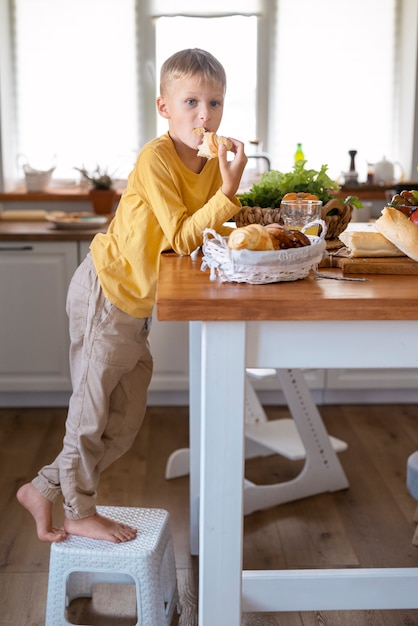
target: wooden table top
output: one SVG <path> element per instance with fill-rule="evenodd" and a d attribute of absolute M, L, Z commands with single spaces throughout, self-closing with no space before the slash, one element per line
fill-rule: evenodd
<path fill-rule="evenodd" d="M 201 272 L 201 256 L 194 260 L 188 256 L 179 256 L 174 253 L 163 253 L 161 261 L 157 293 L 157 319 L 164 321 L 223 321 L 301 320 L 418 320 L 418 276 L 371 275 L 362 281 L 340 280 L 310 276 L 302 280 L 263 285 L 253 285 L 210 281 L 209 270 Z M 323 269 L 320 274 L 342 279 L 341 269 Z"/>

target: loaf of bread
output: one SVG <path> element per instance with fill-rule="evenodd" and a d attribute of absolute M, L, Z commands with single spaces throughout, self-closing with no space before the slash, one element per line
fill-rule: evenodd
<path fill-rule="evenodd" d="M 351 257 L 363 257 L 367 258 L 380 257 L 401 257 L 406 255 L 378 231 L 369 229 L 368 231 L 363 230 L 349 231 L 347 230 L 340 234 L 339 238 L 347 248 Z"/>
<path fill-rule="evenodd" d="M 392 207 L 385 207 L 382 211 L 381 217 L 376 220 L 375 225 L 377 230 L 396 247 L 413 260 L 418 261 L 418 226 L 413 223 L 409 218 L 400 211 Z"/>
<path fill-rule="evenodd" d="M 231 140 L 226 137 L 220 136 L 215 133 L 207 131 L 203 128 L 196 128 L 192 131 L 196 134 L 203 134 L 202 142 L 199 146 L 197 155 L 209 159 L 213 158 L 218 156 L 218 147 L 221 143 L 225 145 L 227 150 L 231 150 L 233 146 Z"/>
<path fill-rule="evenodd" d="M 1 211 L 0 209 L 0 220 L 21 221 L 40 221 L 45 219 L 47 215 L 47 211 L 39 209 L 25 209 L 21 210 L 9 209 L 11 210 Z"/>
<path fill-rule="evenodd" d="M 228 246 L 230 249 L 237 250 L 246 249 L 254 251 L 262 251 L 273 250 L 275 249 L 273 239 L 265 227 L 259 224 L 250 224 L 250 225 L 235 229 L 229 236 L 228 241 Z"/>
<path fill-rule="evenodd" d="M 281 250 L 282 249 L 295 248 L 310 245 L 310 241 L 308 237 L 299 231 L 293 230 L 289 230 L 278 224 L 275 223 L 264 226 L 257 224 L 252 224 L 238 228 L 231 233 L 228 240 L 228 248 L 235 250 L 246 249 L 256 251 Z"/>

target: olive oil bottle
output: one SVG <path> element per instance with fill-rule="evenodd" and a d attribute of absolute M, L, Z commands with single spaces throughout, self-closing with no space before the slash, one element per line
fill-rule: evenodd
<path fill-rule="evenodd" d="M 297 163 L 298 161 L 305 160 L 305 158 L 301 143 L 297 143 L 297 148 L 294 157 L 294 162 Z"/>

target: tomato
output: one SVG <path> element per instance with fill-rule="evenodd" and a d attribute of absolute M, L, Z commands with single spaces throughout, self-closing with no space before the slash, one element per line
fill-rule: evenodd
<path fill-rule="evenodd" d="M 411 214 L 409 218 L 414 224 L 418 226 L 418 209 L 415 209 Z"/>

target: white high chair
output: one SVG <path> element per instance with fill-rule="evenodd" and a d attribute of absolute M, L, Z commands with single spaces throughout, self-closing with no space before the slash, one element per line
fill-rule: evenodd
<path fill-rule="evenodd" d="M 331 492 L 347 488 L 349 484 L 336 453 L 347 450 L 347 443 L 328 435 L 319 412 L 310 392 L 302 371 L 289 369 L 247 369 L 245 416 L 246 458 L 278 454 L 292 460 L 306 459 L 304 466 L 299 475 L 292 480 L 271 485 L 258 485 L 246 480 L 244 486 L 244 514 L 267 508 L 327 491 Z M 291 414 L 291 418 L 268 420 L 250 379 L 266 377 L 276 377 L 283 392 Z M 189 474 L 189 448 L 177 450 L 170 455 L 166 467 L 166 478 L 170 479 Z"/>

